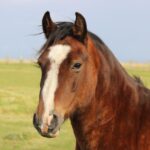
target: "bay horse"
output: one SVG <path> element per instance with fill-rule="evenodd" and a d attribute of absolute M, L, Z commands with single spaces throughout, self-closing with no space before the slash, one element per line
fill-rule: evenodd
<path fill-rule="evenodd" d="M 40 51 L 38 62 L 42 72 L 40 86 L 39 102 L 33 118 L 33 123 L 35 127 L 42 136 L 51 138 L 55 137 L 59 134 L 60 128 L 64 121 L 69 118 L 71 121 L 76 140 L 76 150 L 150 150 L 150 90 L 143 85 L 142 81 L 138 78 L 130 77 L 109 49 L 101 39 L 94 34 L 88 31 L 86 21 L 84 17 L 80 13 L 76 12 L 76 17 L 75 22 L 53 22 L 48 11 L 43 15 L 42 23 L 43 31 L 46 38 L 46 42 Z"/>

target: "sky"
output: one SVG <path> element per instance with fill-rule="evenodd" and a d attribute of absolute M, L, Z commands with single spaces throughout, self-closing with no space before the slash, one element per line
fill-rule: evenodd
<path fill-rule="evenodd" d="M 79 12 L 85 17 L 87 24 L 88 30 L 91 31 L 100 37 L 111 50 L 120 61 L 150 62 L 150 0 L 127 0 L 123 1 L 119 0 L 57 0 L 0 0 L 0 59 L 10 58 L 13 59 L 37 59 L 37 51 L 41 48 L 45 41 L 45 38 L 43 34 L 39 35 L 34 35 L 42 32 L 41 23 L 42 18 L 44 14 L 47 10 L 50 11 L 51 16 L 54 21 L 75 21 L 75 12 Z"/>

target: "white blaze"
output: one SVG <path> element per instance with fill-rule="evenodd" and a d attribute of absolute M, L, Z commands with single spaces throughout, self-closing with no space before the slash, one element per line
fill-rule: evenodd
<path fill-rule="evenodd" d="M 49 71 L 47 72 L 47 76 L 45 80 L 42 92 L 42 94 L 44 105 L 43 123 L 43 124 L 47 123 L 49 114 L 51 112 L 54 110 L 54 100 L 55 92 L 57 88 L 58 84 L 58 75 L 60 66 L 62 63 L 66 58 L 71 49 L 70 46 L 66 45 L 61 45 L 60 44 L 50 47 L 50 51 L 48 57 L 51 63 L 51 67 Z"/>

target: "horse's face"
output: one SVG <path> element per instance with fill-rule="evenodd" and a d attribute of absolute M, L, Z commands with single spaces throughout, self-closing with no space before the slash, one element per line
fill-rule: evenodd
<path fill-rule="evenodd" d="M 89 62 L 88 53 L 85 44 L 74 38 L 70 36 L 67 36 L 60 40 L 59 40 L 46 48 L 46 49 L 42 50 L 40 56 L 38 60 L 42 73 L 40 88 L 39 104 L 38 105 L 37 110 L 34 116 L 34 120 L 33 121 L 35 126 L 41 135 L 48 137 L 54 137 L 58 135 L 59 129 L 64 120 L 70 117 L 74 113 L 76 112 L 78 108 L 85 106 L 88 102 L 89 94 L 92 90 L 93 86 L 90 84 L 90 80 L 93 75 L 86 70 L 92 70 L 92 66 Z M 50 22 L 49 14 L 46 14 L 43 19 L 43 20 L 48 18 Z M 44 26 L 43 28 L 44 32 L 47 37 L 49 36 Z M 82 24 L 82 16 L 78 16 L 80 19 L 80 24 Z M 79 32 L 79 29 L 76 31 L 74 32 Z M 76 18 L 76 24 L 78 21 Z M 84 35 L 83 39 L 87 35 Z M 83 34 L 82 32 L 79 34 Z"/>

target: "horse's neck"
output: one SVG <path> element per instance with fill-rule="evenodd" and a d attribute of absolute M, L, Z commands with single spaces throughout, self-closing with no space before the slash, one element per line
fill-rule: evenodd
<path fill-rule="evenodd" d="M 78 144 L 83 146 L 82 147 L 81 149 L 88 150 L 98 149 L 101 143 L 100 142 L 100 138 L 104 137 L 103 141 L 106 138 L 108 138 L 104 135 L 111 136 L 106 133 L 111 133 L 113 122 L 114 124 L 114 119 L 120 112 L 121 114 L 123 109 L 126 110 L 126 107 L 130 107 L 130 102 L 131 104 L 133 99 L 135 104 L 137 99 L 138 101 L 138 97 L 135 83 L 127 74 L 116 60 L 112 60 L 112 62 L 107 62 L 106 58 L 102 58 L 103 53 L 99 55 L 101 55 L 101 61 L 102 59 L 100 70 L 99 68 L 97 87 L 95 93 L 95 97 L 92 98 L 91 103 L 90 105 L 83 109 L 78 111 L 73 116 L 71 119 L 72 124 Z M 104 144 L 108 144 L 110 143 L 106 143 Z"/>
<path fill-rule="evenodd" d="M 119 110 L 121 114 L 127 110 L 126 108 L 128 104 L 128 100 L 132 97 L 129 92 L 126 96 L 120 93 L 120 95 L 113 94 L 113 92 L 115 93 L 116 91 L 110 91 L 109 95 L 105 94 L 104 96 L 100 96 L 101 92 L 97 93 L 96 93 L 95 97 L 91 100 L 91 104 L 85 108 L 81 110 L 79 110 L 72 116 L 71 121 L 76 138 L 78 147 L 80 147 L 80 148 L 76 150 L 99 150 L 100 147 L 103 147 L 103 145 L 108 145 L 113 143 L 109 143 L 113 141 L 114 141 L 111 136 L 113 136 L 112 131 L 114 127 L 114 122 L 116 117 L 119 113 Z M 121 97 L 126 97 L 123 99 L 121 99 Z M 121 103 L 122 100 L 122 104 Z"/>
<path fill-rule="evenodd" d="M 116 99 L 120 100 L 121 99 L 126 99 L 126 95 L 128 95 L 128 99 L 130 100 L 130 95 L 133 99 L 134 95 L 137 99 L 137 87 L 138 83 L 132 78 L 131 78 L 122 66 L 111 52 L 105 45 L 101 45 L 101 50 L 97 51 L 99 52 L 100 65 L 98 75 L 98 80 L 96 92 L 96 100 L 97 98 L 100 102 L 100 99 L 104 100 L 106 102 L 108 98 L 110 103 L 112 99 L 113 103 L 115 100 Z"/>

